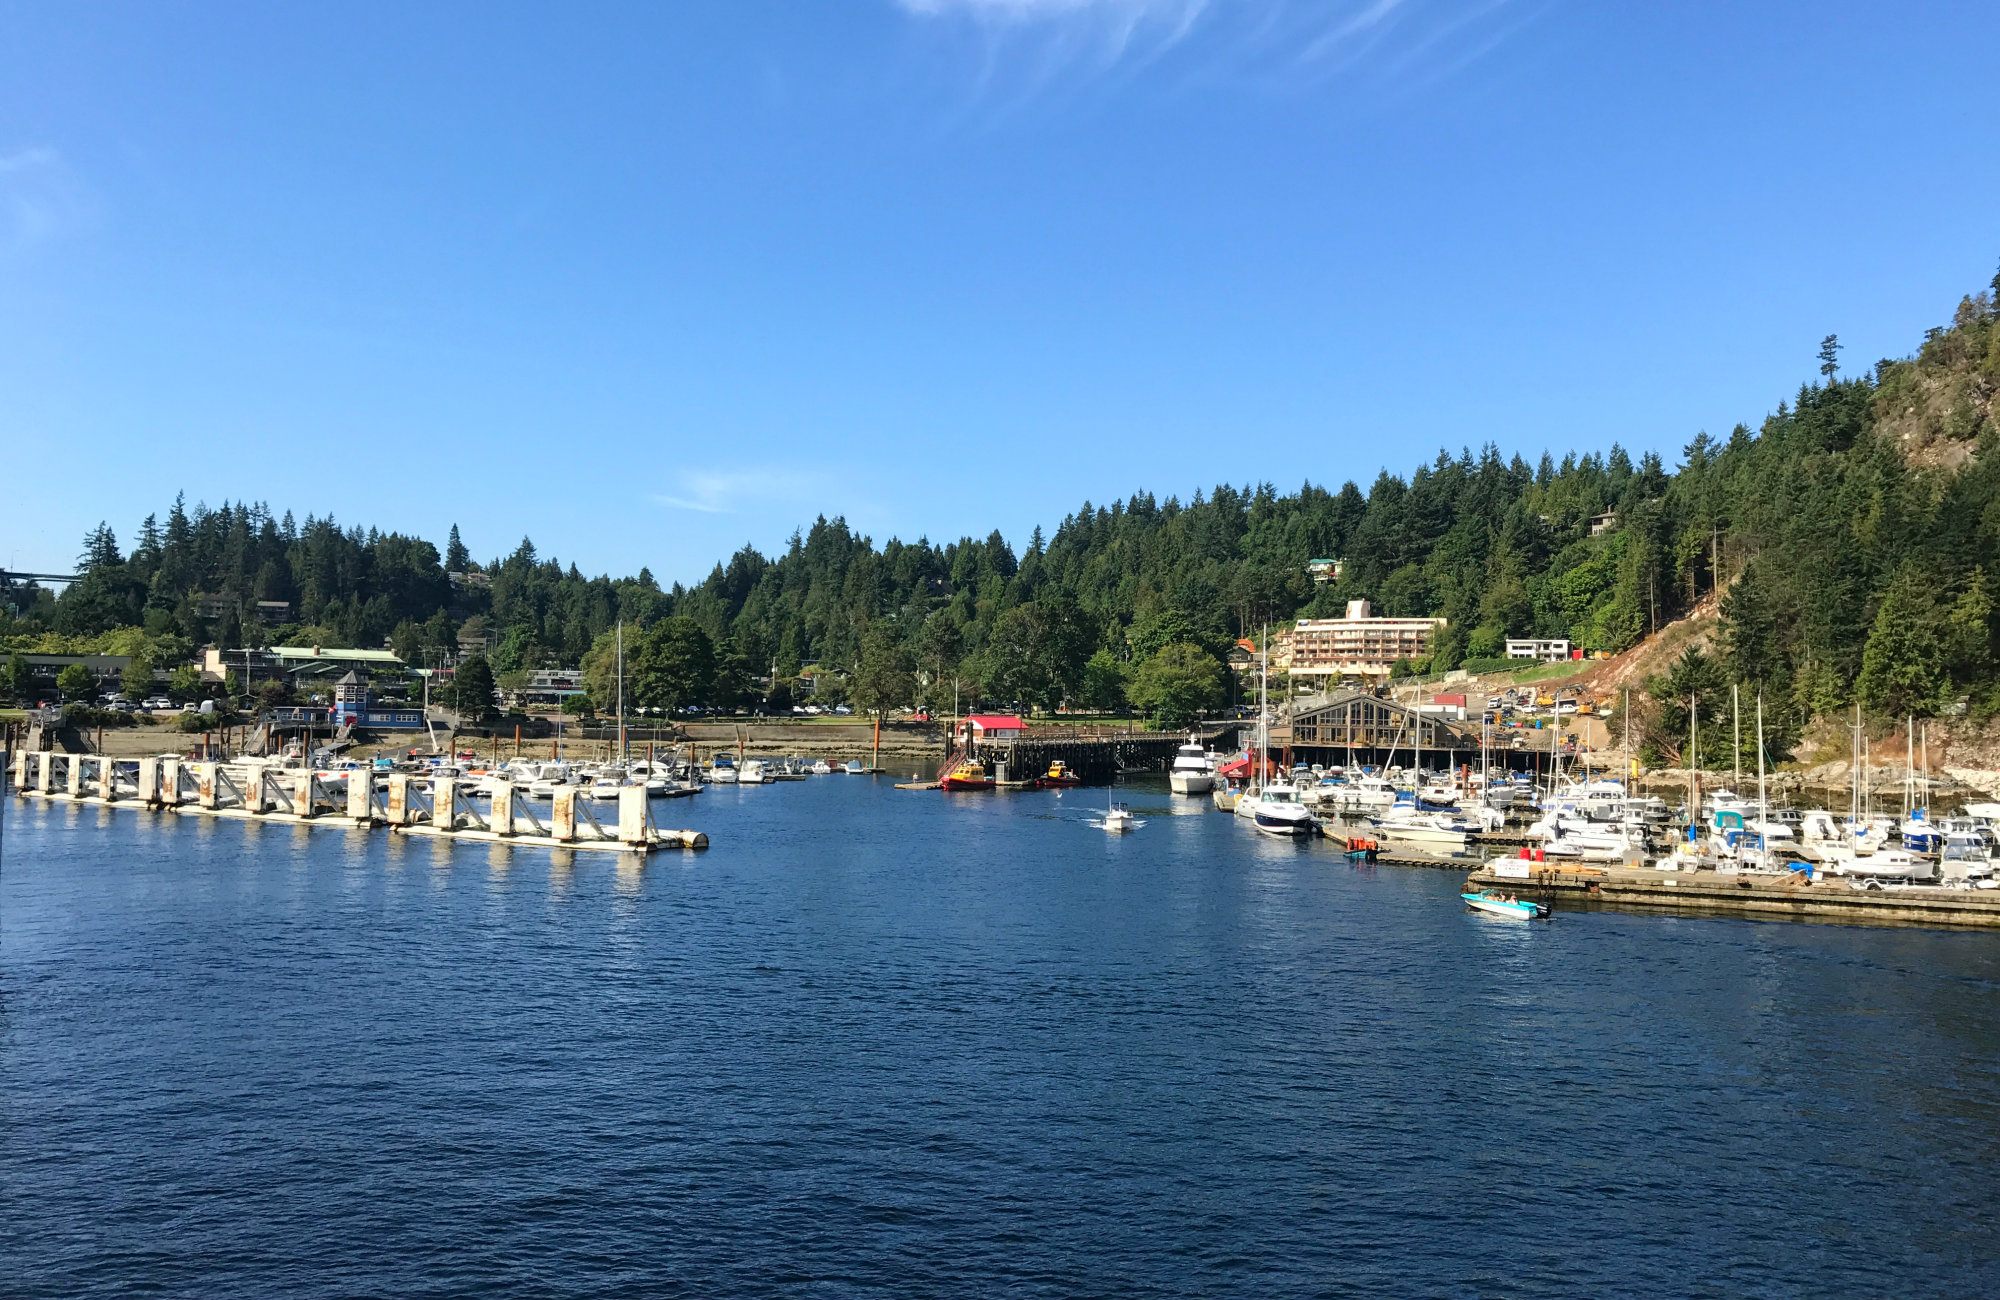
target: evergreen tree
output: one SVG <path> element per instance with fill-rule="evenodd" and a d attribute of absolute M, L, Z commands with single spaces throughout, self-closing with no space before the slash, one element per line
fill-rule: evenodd
<path fill-rule="evenodd" d="M 1881 715 L 1930 715 L 1943 703 L 1949 680 L 1947 653 L 1949 627 L 1937 601 L 1933 581 L 1915 564 L 1906 564 L 1895 574 L 1879 607 L 1866 644 L 1856 691 L 1865 707 Z"/>
<path fill-rule="evenodd" d="M 457 523 L 453 523 L 450 527 L 444 560 L 444 567 L 448 572 L 463 573 L 471 569 L 472 564 L 469 552 L 462 541 Z"/>
<path fill-rule="evenodd" d="M 492 669 L 485 656 L 476 654 L 469 657 L 458 666 L 452 684 L 452 704 L 467 721 L 479 721 L 494 712 L 494 695 L 496 684 Z"/>

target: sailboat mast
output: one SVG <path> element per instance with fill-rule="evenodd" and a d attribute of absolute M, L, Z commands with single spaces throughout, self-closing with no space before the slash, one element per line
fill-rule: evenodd
<path fill-rule="evenodd" d="M 624 669 L 622 638 L 622 619 L 616 625 L 616 660 L 617 672 L 616 703 L 619 761 L 624 762 L 628 757 L 623 689 Z"/>
<path fill-rule="evenodd" d="M 1256 788 L 1261 792 L 1267 763 L 1269 746 L 1268 685 L 1269 634 L 1267 623 L 1261 630 L 1260 688 L 1259 702 L 1258 754 L 1252 768 L 1256 775 Z"/>
<path fill-rule="evenodd" d="M 1733 788 L 1740 791 L 1741 783 L 1740 743 L 1740 690 L 1738 684 L 1732 684 L 1732 732 Z"/>
<path fill-rule="evenodd" d="M 1908 819 L 1914 810 L 1914 729 L 1913 716 L 1906 716 L 1906 748 L 1904 817 Z"/>
<path fill-rule="evenodd" d="M 1623 769 L 1621 784 L 1625 786 L 1628 798 L 1632 796 L 1631 782 L 1633 777 L 1630 743 L 1630 709 L 1629 686 L 1622 691 L 1623 722 L 1621 728 Z"/>
<path fill-rule="evenodd" d="M 1861 799 L 1860 793 L 1861 777 L 1861 721 L 1860 706 L 1858 702 L 1855 707 L 1855 721 L 1851 744 L 1851 775 L 1850 826 L 1859 824 Z"/>
<path fill-rule="evenodd" d="M 1763 734 L 1763 706 L 1761 688 L 1756 703 L 1757 774 L 1759 795 L 1759 841 L 1764 860 L 1768 865 L 1768 809 L 1766 791 Z"/>
<path fill-rule="evenodd" d="M 1697 823 L 1700 814 L 1697 783 L 1698 761 L 1698 695 L 1690 694 L 1690 724 L 1688 812 L 1691 828 Z"/>

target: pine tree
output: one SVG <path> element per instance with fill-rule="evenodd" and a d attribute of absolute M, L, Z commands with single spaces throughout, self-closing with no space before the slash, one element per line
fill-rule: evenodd
<path fill-rule="evenodd" d="M 1950 680 L 1946 656 L 1947 624 L 1936 598 L 1933 583 L 1919 566 L 1908 562 L 1897 571 L 1881 602 L 1864 650 L 1861 673 L 1857 681 L 1857 693 L 1864 706 L 1877 713 L 1892 716 L 1934 713 L 1941 704 Z"/>

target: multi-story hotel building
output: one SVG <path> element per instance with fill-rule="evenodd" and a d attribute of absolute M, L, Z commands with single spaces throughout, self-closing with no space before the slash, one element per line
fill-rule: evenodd
<path fill-rule="evenodd" d="M 1444 618 L 1391 618 L 1374 616 L 1367 600 L 1349 601 L 1345 617 L 1337 619 L 1299 619 L 1292 630 L 1290 670 L 1294 676 L 1331 678 L 1346 677 L 1386 677 L 1395 661 L 1427 658 L 1437 633 L 1447 625 Z"/>

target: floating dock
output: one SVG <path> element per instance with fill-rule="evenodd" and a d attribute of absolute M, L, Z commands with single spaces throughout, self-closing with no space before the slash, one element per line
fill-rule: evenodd
<path fill-rule="evenodd" d="M 357 768 L 344 779 L 315 771 L 277 769 L 257 760 L 237 764 L 164 758 L 127 759 L 23 750 L 10 755 L 14 791 L 23 798 L 167 811 L 179 814 L 342 828 L 388 828 L 391 832 L 439 839 L 645 854 L 664 849 L 705 849 L 709 839 L 700 831 L 658 828 L 644 787 L 624 786 L 602 820 L 579 788 L 558 788 L 546 808 L 536 808 L 509 785 L 494 788 L 489 805 L 476 806 L 468 787 L 454 778 L 387 773 L 378 788 L 375 773 Z"/>
<path fill-rule="evenodd" d="M 1823 877 L 1809 883 L 1805 877 L 1669 871 L 1611 866 L 1514 862 L 1510 860 L 1475 869 L 1468 877 L 1467 889 L 1497 889 L 1564 906 L 1648 909 L 1678 913 L 1839 922 L 1858 924 L 2000 929 L 2000 890 L 1953 889 L 1930 886 L 1858 888 L 1848 879 Z"/>

